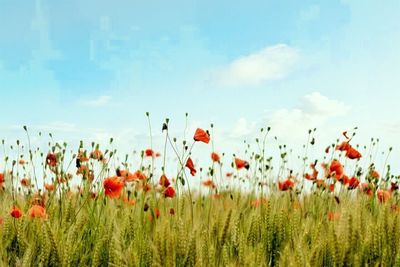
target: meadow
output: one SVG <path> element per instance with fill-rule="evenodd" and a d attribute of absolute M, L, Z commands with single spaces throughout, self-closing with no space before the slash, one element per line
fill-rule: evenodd
<path fill-rule="evenodd" d="M 370 147 L 361 147 L 352 143 L 356 132 L 344 132 L 336 142 L 329 145 L 318 160 L 307 157 L 307 149 L 315 144 L 314 130 L 309 131 L 308 141 L 304 146 L 303 167 L 299 170 L 288 169 L 287 147 L 279 145 L 280 157 L 278 166 L 274 166 L 266 148 L 270 128 L 260 129 L 261 136 L 256 141 L 259 149 L 245 152 L 241 155 L 227 155 L 219 151 L 214 151 L 212 125 L 209 130 L 198 128 L 188 140 L 178 141 L 169 135 L 169 127 L 167 119 L 161 129 L 165 137 L 164 147 L 158 152 L 152 145 L 140 152 L 141 163 L 133 166 L 127 156 L 119 161 L 115 160 L 118 151 L 102 147 L 98 144 L 81 145 L 69 156 L 66 143 L 49 142 L 48 150 L 44 151 L 32 146 L 28 129 L 24 126 L 27 136 L 26 142 L 17 141 L 11 145 L 2 140 L 4 168 L 0 173 L 1 190 L 0 195 L 0 266 L 400 266 L 400 211 L 398 192 L 398 177 L 391 173 L 390 164 L 378 170 L 371 155 L 377 141 L 372 139 Z M 210 152 L 207 166 L 196 166 L 196 146 L 209 146 Z M 192 186 L 191 180 L 197 179 L 200 172 L 203 176 L 199 188 Z M 166 166 L 166 157 L 173 158 L 176 166 Z M 357 163 L 366 158 L 367 165 Z M 167 148 L 174 153 L 166 156 Z"/>

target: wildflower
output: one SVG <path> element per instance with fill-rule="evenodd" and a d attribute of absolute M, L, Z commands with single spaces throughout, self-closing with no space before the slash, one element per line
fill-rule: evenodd
<path fill-rule="evenodd" d="M 251 202 L 251 206 L 256 208 L 261 206 L 262 205 L 266 205 L 268 202 L 266 198 L 260 198 L 256 199 Z"/>
<path fill-rule="evenodd" d="M 101 151 L 97 148 L 95 150 L 91 152 L 90 157 L 93 159 L 101 161 L 103 160 L 103 155 Z"/>
<path fill-rule="evenodd" d="M 46 211 L 44 207 L 39 205 L 33 205 L 28 211 L 28 215 L 32 218 L 47 218 L 47 216 Z"/>
<path fill-rule="evenodd" d="M 191 158 L 189 157 L 187 160 L 185 167 L 187 167 L 189 169 L 192 176 L 195 176 L 196 172 L 197 172 L 194 166 L 194 164 Z"/>
<path fill-rule="evenodd" d="M 55 188 L 54 184 L 51 184 L 45 183 L 44 186 L 45 189 L 50 192 L 55 190 Z"/>
<path fill-rule="evenodd" d="M 345 141 L 340 144 L 341 145 L 336 146 L 336 150 L 343 151 L 348 151 L 349 148 L 351 148 L 351 146 L 348 141 Z"/>
<path fill-rule="evenodd" d="M 327 219 L 330 221 L 336 221 L 340 219 L 340 213 L 331 211 L 327 212 Z"/>
<path fill-rule="evenodd" d="M 305 179 L 313 181 L 317 179 L 319 173 L 316 169 L 316 168 L 315 164 L 311 164 L 311 166 L 310 166 L 313 172 L 311 173 L 313 174 L 305 174 Z"/>
<path fill-rule="evenodd" d="M 138 170 L 134 173 L 128 172 L 130 171 L 122 170 L 117 169 L 117 176 L 118 176 L 122 178 L 124 182 L 131 182 L 135 180 L 147 180 L 147 178 L 145 174 L 142 171 Z"/>
<path fill-rule="evenodd" d="M 367 195 L 371 197 L 373 194 L 373 186 L 371 184 L 367 183 L 363 183 L 361 186 L 361 191 L 365 193 Z"/>
<path fill-rule="evenodd" d="M 388 201 L 391 197 L 390 191 L 386 190 L 382 190 L 382 189 L 377 191 L 377 197 L 379 201 L 379 202 L 383 203 Z"/>
<path fill-rule="evenodd" d="M 22 212 L 19 208 L 14 206 L 11 210 L 10 215 L 15 218 L 17 219 L 21 217 L 22 217 L 23 213 Z"/>
<path fill-rule="evenodd" d="M 20 179 L 22 180 L 20 181 L 22 186 L 27 187 L 31 186 L 30 185 L 30 180 L 27 178 L 22 178 L 24 179 Z"/>
<path fill-rule="evenodd" d="M 380 174 L 375 170 L 371 170 L 369 173 L 369 176 L 373 178 L 378 179 L 380 178 Z"/>
<path fill-rule="evenodd" d="M 226 178 L 227 176 L 228 178 L 233 176 L 233 173 L 231 172 L 227 172 L 226 174 Z"/>
<path fill-rule="evenodd" d="M 212 189 L 216 188 L 215 184 L 214 183 L 211 179 L 209 179 L 202 182 L 202 184 L 203 186 L 208 187 Z"/>
<path fill-rule="evenodd" d="M 0 173 L 0 187 L 1 187 L 5 180 L 4 181 L 5 176 L 4 173 Z"/>
<path fill-rule="evenodd" d="M 153 157 L 154 155 L 154 151 L 151 149 L 146 149 L 145 152 L 145 156 L 148 157 Z"/>
<path fill-rule="evenodd" d="M 237 158 L 235 158 L 235 164 L 237 169 L 239 170 L 243 168 L 247 169 L 248 171 L 249 167 L 250 167 L 248 162 L 244 160 Z"/>
<path fill-rule="evenodd" d="M 220 161 L 220 157 L 217 153 L 213 152 L 211 154 L 211 158 L 213 162 L 215 162 L 219 163 Z"/>
<path fill-rule="evenodd" d="M 344 170 L 343 166 L 338 160 L 334 159 L 331 163 L 329 170 L 330 170 L 330 174 L 335 173 L 335 176 L 337 180 L 341 180 L 340 179 L 343 175 L 344 174 Z"/>
<path fill-rule="evenodd" d="M 208 132 L 204 131 L 203 129 L 197 128 L 194 135 L 193 139 L 196 141 L 204 142 L 204 143 L 208 144 L 210 140 L 210 136 Z"/>
<path fill-rule="evenodd" d="M 350 159 L 360 159 L 362 156 L 362 154 L 358 151 L 352 147 L 351 147 L 347 150 L 346 155 L 346 157 Z"/>
<path fill-rule="evenodd" d="M 24 165 L 26 163 L 25 160 L 21 159 L 18 161 L 19 165 Z"/>
<path fill-rule="evenodd" d="M 111 198 L 119 198 L 122 191 L 124 187 L 124 183 L 119 177 L 115 176 L 107 178 L 106 178 L 103 183 L 104 188 L 105 192 L 105 195 Z"/>
<path fill-rule="evenodd" d="M 57 158 L 56 154 L 52 153 L 48 153 L 46 157 L 46 164 L 50 166 L 51 167 L 56 167 L 57 163 Z"/>
<path fill-rule="evenodd" d="M 399 184 L 398 186 L 397 182 L 391 182 L 391 184 L 390 191 L 393 192 L 398 190 L 399 188 Z"/>
<path fill-rule="evenodd" d="M 124 203 L 128 205 L 133 206 L 136 204 L 136 200 L 134 199 L 129 199 L 129 197 L 124 197 L 123 202 L 124 200 Z"/>
<path fill-rule="evenodd" d="M 284 191 L 290 190 L 294 188 L 295 183 L 290 179 L 292 178 L 289 178 L 284 181 L 278 181 L 278 186 L 279 190 Z"/>
<path fill-rule="evenodd" d="M 175 197 L 175 193 L 176 195 L 174 188 L 171 186 L 167 187 L 164 191 L 164 197 L 167 198 L 171 198 Z"/>
<path fill-rule="evenodd" d="M 357 188 L 360 183 L 360 182 L 357 178 L 353 176 L 353 177 L 349 179 L 348 184 L 348 189 L 352 190 L 353 189 Z"/>
<path fill-rule="evenodd" d="M 159 183 L 160 185 L 166 188 L 170 185 L 170 182 L 168 178 L 163 174 L 160 178 Z"/>

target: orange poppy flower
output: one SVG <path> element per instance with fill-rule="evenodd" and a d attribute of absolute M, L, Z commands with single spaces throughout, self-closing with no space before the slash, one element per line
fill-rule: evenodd
<path fill-rule="evenodd" d="M 320 179 L 316 180 L 315 181 L 316 185 L 318 189 L 322 189 L 325 188 L 325 190 L 327 186 L 324 180 Z"/>
<path fill-rule="evenodd" d="M 187 167 L 189 169 L 192 176 L 195 176 L 196 172 L 197 172 L 194 166 L 194 164 L 191 158 L 189 157 L 187 160 L 185 167 Z"/>
<path fill-rule="evenodd" d="M 171 186 L 167 187 L 164 191 L 164 197 L 167 198 L 171 198 L 175 197 L 176 194 L 174 188 Z"/>
<path fill-rule="evenodd" d="M 46 211 L 44 207 L 39 205 L 33 205 L 28 211 L 28 215 L 32 218 L 47 218 L 47 216 Z"/>
<path fill-rule="evenodd" d="M 348 188 L 352 190 L 352 189 L 356 189 L 360 183 L 360 182 L 357 178 L 353 176 L 348 182 Z"/>
<path fill-rule="evenodd" d="M 136 200 L 134 199 L 129 199 L 128 197 L 124 197 L 123 202 L 124 200 L 124 203 L 128 205 L 133 206 L 136 204 Z"/>
<path fill-rule="evenodd" d="M 44 186 L 46 190 L 50 192 L 55 190 L 55 188 L 54 184 L 49 184 L 45 183 Z"/>
<path fill-rule="evenodd" d="M 369 176 L 373 177 L 371 178 L 379 179 L 380 178 L 380 174 L 375 170 L 371 170 L 369 173 Z"/>
<path fill-rule="evenodd" d="M 119 177 L 115 176 L 107 178 L 106 178 L 103 183 L 104 189 L 105 191 L 105 195 L 110 198 L 119 198 L 124 187 L 124 183 Z"/>
<path fill-rule="evenodd" d="M 99 160 L 99 161 L 103 160 L 103 155 L 101 151 L 97 148 L 95 150 L 91 152 L 90 156 L 92 159 Z"/>
<path fill-rule="evenodd" d="M 78 154 L 77 159 L 81 162 L 85 162 L 89 161 L 89 159 L 86 155 L 86 151 L 79 151 Z"/>
<path fill-rule="evenodd" d="M 213 162 L 218 162 L 219 164 L 220 160 L 220 157 L 217 153 L 213 152 L 211 154 L 211 158 Z"/>
<path fill-rule="evenodd" d="M 249 167 L 250 167 L 248 162 L 244 160 L 237 158 L 235 158 L 235 164 L 237 169 L 239 170 L 243 168 L 246 168 L 248 171 Z"/>
<path fill-rule="evenodd" d="M 19 208 L 14 206 L 11 210 L 10 213 L 11 216 L 17 219 L 21 217 L 22 217 L 23 213 L 22 212 Z"/>
<path fill-rule="evenodd" d="M 295 184 L 294 181 L 293 181 L 289 178 L 284 181 L 278 181 L 278 186 L 279 190 L 284 191 L 290 190 L 294 188 Z"/>
<path fill-rule="evenodd" d="M 160 185 L 166 188 L 170 185 L 170 182 L 168 178 L 163 174 L 160 178 L 159 183 Z"/>
<path fill-rule="evenodd" d="M 48 153 L 46 157 L 46 164 L 50 166 L 51 167 L 56 167 L 57 165 L 57 158 L 56 154 L 52 153 Z"/>
<path fill-rule="evenodd" d="M 312 174 L 305 174 L 305 179 L 312 181 L 316 180 L 318 176 L 319 172 L 316 169 L 316 168 L 315 164 L 311 164 L 311 166 L 310 166 L 313 171 Z"/>
<path fill-rule="evenodd" d="M 334 159 L 331 163 L 330 168 L 330 176 L 333 173 L 335 173 L 335 176 L 338 181 L 344 174 L 344 170 L 343 166 L 338 160 Z"/>
<path fill-rule="evenodd" d="M 348 151 L 349 148 L 351 148 L 351 146 L 348 141 L 345 141 L 343 142 L 339 145 L 336 146 L 336 150 L 343 151 Z"/>
<path fill-rule="evenodd" d="M 213 189 L 217 187 L 216 186 L 212 180 L 210 179 L 208 179 L 202 182 L 202 184 L 203 186 L 208 187 Z"/>
<path fill-rule="evenodd" d="M 204 143 L 208 144 L 210 140 L 210 136 L 208 132 L 209 131 L 204 131 L 203 129 L 197 128 L 194 135 L 193 139 L 196 141 L 204 142 Z"/>
<path fill-rule="evenodd" d="M 18 161 L 19 165 L 24 165 L 26 163 L 25 160 L 21 159 Z"/>
<path fill-rule="evenodd" d="M 331 211 L 327 212 L 327 219 L 330 221 L 336 221 L 340 219 L 340 213 Z"/>
<path fill-rule="evenodd" d="M 158 208 L 156 206 L 154 209 L 154 214 L 157 219 L 160 217 L 160 212 Z"/>
<path fill-rule="evenodd" d="M 22 180 L 20 181 L 22 186 L 27 187 L 31 186 L 30 185 L 30 180 L 27 178 L 22 178 L 24 179 L 20 179 Z"/>
<path fill-rule="evenodd" d="M 351 147 L 347 150 L 346 155 L 346 157 L 350 159 L 360 159 L 362 156 L 362 154 L 357 150 L 352 147 Z"/>
<path fill-rule="evenodd" d="M 377 197 L 379 201 L 379 202 L 383 203 L 388 201 L 391 197 L 391 195 L 390 191 L 386 190 L 378 190 L 377 193 Z"/>

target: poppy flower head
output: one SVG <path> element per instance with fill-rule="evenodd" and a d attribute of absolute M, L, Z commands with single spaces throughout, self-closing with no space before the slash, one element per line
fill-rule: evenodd
<path fill-rule="evenodd" d="M 212 189 L 215 189 L 216 187 L 216 186 L 212 180 L 210 179 L 208 179 L 202 182 L 202 184 L 203 186 L 208 187 Z"/>
<path fill-rule="evenodd" d="M 357 178 L 353 176 L 348 182 L 348 189 L 352 190 L 357 188 L 360 183 L 360 182 Z"/>
<path fill-rule="evenodd" d="M 348 141 L 345 141 L 343 142 L 339 145 L 336 146 L 336 150 L 343 151 L 347 151 L 350 147 L 351 149 L 351 146 Z"/>
<path fill-rule="evenodd" d="M 237 158 L 235 158 L 235 165 L 238 170 L 239 170 L 243 168 L 246 168 L 244 169 L 248 170 L 250 166 L 248 162 L 244 160 Z"/>
<path fill-rule="evenodd" d="M 22 186 L 25 187 L 29 187 L 30 185 L 31 184 L 29 179 L 27 178 L 22 178 L 24 179 L 20 179 L 22 180 L 20 181 Z"/>
<path fill-rule="evenodd" d="M 99 160 L 99 161 L 103 160 L 103 155 L 101 151 L 101 149 L 100 151 L 97 147 L 95 150 L 91 152 L 90 156 L 92 159 Z"/>
<path fill-rule="evenodd" d="M 197 128 L 194 135 L 193 139 L 197 142 L 198 141 L 208 144 L 210 140 L 210 136 L 208 132 L 209 131 L 204 131 L 203 129 Z"/>
<path fill-rule="evenodd" d="M 211 158 L 213 162 L 215 162 L 219 163 L 220 161 L 220 157 L 217 153 L 213 152 L 211 154 Z"/>
<path fill-rule="evenodd" d="M 278 186 L 279 190 L 284 191 L 290 190 L 294 188 L 295 184 L 293 180 L 289 178 L 284 181 L 280 181 L 278 182 Z"/>
<path fill-rule="evenodd" d="M 55 190 L 55 188 L 54 184 L 50 184 L 46 183 L 45 182 L 44 187 L 47 191 L 51 192 Z"/>
<path fill-rule="evenodd" d="M 170 185 L 170 181 L 169 180 L 166 176 L 166 175 L 163 174 L 160 178 L 159 183 L 160 185 L 166 188 Z"/>
<path fill-rule="evenodd" d="M 52 153 L 48 153 L 46 157 L 46 164 L 51 167 L 56 167 L 57 165 L 57 158 L 56 154 Z"/>
<path fill-rule="evenodd" d="M 390 191 L 386 190 L 382 190 L 382 189 L 377 191 L 377 197 L 380 203 L 384 203 L 388 201 L 391 197 L 391 195 Z"/>
<path fill-rule="evenodd" d="M 362 156 L 362 154 L 357 150 L 352 147 L 350 147 L 346 152 L 346 157 L 350 159 L 360 159 Z"/>
<path fill-rule="evenodd" d="M 393 192 L 398 190 L 399 188 L 399 184 L 398 186 L 397 182 L 391 182 L 391 184 L 390 191 Z"/>
<path fill-rule="evenodd" d="M 110 198 L 119 198 L 124 187 L 124 183 L 119 177 L 115 176 L 107 178 L 106 178 L 103 183 L 104 189 L 105 191 L 105 195 Z"/>
<path fill-rule="evenodd" d="M 171 198 L 175 197 L 176 194 L 174 188 L 171 186 L 167 187 L 164 191 L 164 197 L 167 198 Z"/>
<path fill-rule="evenodd" d="M 194 164 L 191 158 L 189 157 L 187 160 L 185 167 L 187 167 L 189 169 L 192 176 L 196 176 L 195 175 L 197 171 L 194 166 Z"/>
<path fill-rule="evenodd" d="M 11 216 L 17 219 L 23 216 L 23 214 L 21 210 L 17 207 L 14 206 L 11 210 L 10 213 Z"/>
<path fill-rule="evenodd" d="M 28 215 L 32 218 L 47 218 L 47 214 L 45 208 L 43 206 L 37 205 L 32 205 L 32 206 L 28 211 Z"/>
<path fill-rule="evenodd" d="M 315 164 L 311 164 L 312 174 L 307 173 L 306 175 L 305 173 L 305 179 L 312 181 L 316 180 L 318 176 L 319 172 L 316 169 L 316 168 Z"/>
<path fill-rule="evenodd" d="M 327 212 L 327 219 L 330 221 L 336 221 L 340 219 L 340 213 L 331 211 Z"/>
<path fill-rule="evenodd" d="M 146 149 L 145 152 L 145 156 L 148 157 L 153 157 L 155 155 L 153 150 L 151 149 Z"/>
<path fill-rule="evenodd" d="M 344 170 L 343 166 L 338 160 L 334 159 L 331 163 L 329 170 L 330 170 L 330 175 L 332 175 L 332 173 L 335 173 L 335 176 L 337 180 L 341 180 L 340 179 L 344 174 Z"/>
<path fill-rule="evenodd" d="M 2 186 L 2 184 L 3 184 L 5 180 L 4 181 L 5 176 L 4 173 L 0 173 L 0 186 Z"/>

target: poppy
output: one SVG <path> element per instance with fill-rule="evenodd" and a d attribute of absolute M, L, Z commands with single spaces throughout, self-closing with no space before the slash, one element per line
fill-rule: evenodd
<path fill-rule="evenodd" d="M 336 150 L 343 151 L 348 151 L 349 148 L 351 148 L 351 146 L 348 141 L 345 141 L 340 144 L 341 145 L 336 146 Z"/>
<path fill-rule="evenodd" d="M 280 181 L 278 182 L 278 186 L 279 190 L 284 191 L 290 190 L 294 188 L 295 183 L 289 178 L 284 181 Z"/>
<path fill-rule="evenodd" d="M 361 191 L 365 193 L 367 195 L 371 197 L 373 194 L 373 186 L 371 184 L 367 183 L 363 183 L 361 186 Z"/>
<path fill-rule="evenodd" d="M 18 219 L 18 218 L 22 217 L 23 213 L 22 212 L 19 208 L 14 206 L 11 210 L 10 215 L 13 217 Z"/>
<path fill-rule="evenodd" d="M 258 198 L 260 199 L 256 199 L 251 202 L 251 206 L 256 208 L 261 206 L 262 205 L 266 205 L 268 202 L 266 198 Z"/>
<path fill-rule="evenodd" d="M 377 197 L 379 201 L 379 202 L 383 203 L 388 201 L 391 197 L 390 191 L 386 190 L 378 190 L 377 193 Z"/>
<path fill-rule="evenodd" d="M 129 199 L 128 197 L 124 197 L 123 201 L 128 205 L 133 206 L 136 204 L 136 200 L 134 199 Z"/>
<path fill-rule="evenodd" d="M 47 216 L 46 211 L 44 207 L 39 205 L 33 205 L 28 211 L 28 215 L 32 218 L 46 218 Z"/>
<path fill-rule="evenodd" d="M 27 178 L 22 178 L 24 179 L 20 179 L 22 180 L 20 181 L 22 186 L 27 187 L 31 186 L 30 185 L 30 180 Z"/>
<path fill-rule="evenodd" d="M 46 157 L 46 164 L 50 166 L 51 167 L 56 167 L 57 163 L 57 158 L 56 154 L 52 153 L 48 153 Z"/>
<path fill-rule="evenodd" d="M 202 184 L 203 186 L 208 187 L 213 189 L 217 187 L 215 186 L 214 182 L 210 179 L 203 181 Z"/>
<path fill-rule="evenodd" d="M 84 151 L 79 151 L 78 154 L 77 159 L 81 162 L 85 162 L 89 161 L 89 159 L 86 155 L 86 151 L 82 152 Z"/>
<path fill-rule="evenodd" d="M 232 177 L 233 175 L 233 173 L 231 172 L 227 172 L 226 175 L 226 177 Z"/>
<path fill-rule="evenodd" d="M 55 188 L 54 184 L 49 184 L 45 183 L 44 186 L 45 189 L 50 192 L 55 190 Z"/>
<path fill-rule="evenodd" d="M 185 167 L 187 167 L 189 169 L 192 176 L 195 176 L 196 172 L 197 172 L 194 166 L 194 164 L 191 158 L 189 157 L 187 160 Z"/>
<path fill-rule="evenodd" d="M 211 154 L 211 158 L 213 162 L 218 162 L 219 164 L 220 160 L 220 157 L 217 153 L 213 152 Z"/>
<path fill-rule="evenodd" d="M 1 187 L 5 180 L 4 179 L 5 176 L 4 173 L 0 173 L 0 187 Z"/>
<path fill-rule="evenodd" d="M 159 216 L 160 218 L 160 212 L 158 208 L 156 206 L 154 209 L 154 214 L 158 220 Z"/>
<path fill-rule="evenodd" d="M 146 149 L 145 152 L 145 156 L 148 157 L 153 157 L 154 155 L 154 151 L 151 149 Z"/>
<path fill-rule="evenodd" d="M 197 128 L 194 135 L 193 139 L 196 141 L 204 142 L 204 143 L 208 144 L 210 140 L 210 136 L 208 132 L 204 131 L 203 129 Z"/>
<path fill-rule="evenodd" d="M 327 212 L 327 219 L 330 221 L 336 221 L 340 219 L 340 213 L 331 211 Z"/>
<path fill-rule="evenodd" d="M 174 188 L 171 186 L 167 187 L 164 191 L 164 197 L 167 198 L 173 198 L 176 194 Z"/>
<path fill-rule="evenodd" d="M 19 165 L 24 165 L 26 163 L 25 160 L 21 159 L 18 161 Z"/>
<path fill-rule="evenodd" d="M 90 157 L 93 159 L 101 161 L 103 159 L 103 155 L 101 151 L 97 148 L 95 150 L 91 152 Z"/>
<path fill-rule="evenodd" d="M 115 176 L 107 178 L 106 178 L 103 183 L 104 188 L 105 192 L 105 195 L 111 198 L 119 198 L 124 187 L 124 183 L 119 177 Z"/>
<path fill-rule="evenodd" d="M 357 150 L 352 147 L 351 147 L 347 150 L 346 155 L 346 157 L 350 159 L 360 159 L 362 156 L 362 154 Z"/>
<path fill-rule="evenodd" d="M 250 167 L 248 162 L 244 160 L 237 158 L 235 158 L 235 164 L 237 169 L 239 170 L 243 168 L 246 168 L 248 171 L 249 167 Z"/>
<path fill-rule="evenodd" d="M 330 170 L 330 174 L 329 176 L 333 173 L 335 173 L 335 176 L 337 180 L 341 180 L 340 179 L 343 175 L 344 174 L 344 170 L 343 166 L 338 160 L 334 159 L 331 163 L 329 170 Z"/>
<path fill-rule="evenodd" d="M 352 190 L 353 189 L 357 188 L 360 183 L 360 182 L 357 178 L 353 176 L 348 182 L 348 189 Z"/>
<path fill-rule="evenodd" d="M 398 190 L 399 188 L 399 184 L 398 186 L 397 182 L 391 182 L 391 184 L 390 191 L 393 192 Z"/>
<path fill-rule="evenodd" d="M 142 171 L 138 170 L 134 173 L 128 172 L 130 171 L 122 170 L 117 169 L 117 176 L 122 177 L 125 182 L 131 182 L 135 180 L 147 180 L 147 178 L 145 174 Z"/>
<path fill-rule="evenodd" d="M 316 185 L 318 189 L 326 189 L 327 186 L 324 180 L 320 179 L 316 180 L 315 181 Z"/>
<path fill-rule="evenodd" d="M 168 178 L 163 174 L 160 178 L 159 183 L 160 185 L 166 188 L 170 185 L 170 182 Z"/>
<path fill-rule="evenodd" d="M 378 179 L 380 178 L 380 174 L 375 170 L 371 170 L 369 173 L 369 176 L 373 178 Z"/>
<path fill-rule="evenodd" d="M 310 166 L 313 172 L 311 173 L 313 174 L 305 174 L 305 179 L 312 181 L 313 181 L 317 179 L 319 173 L 316 169 L 316 168 L 315 164 L 311 164 L 311 166 Z"/>

